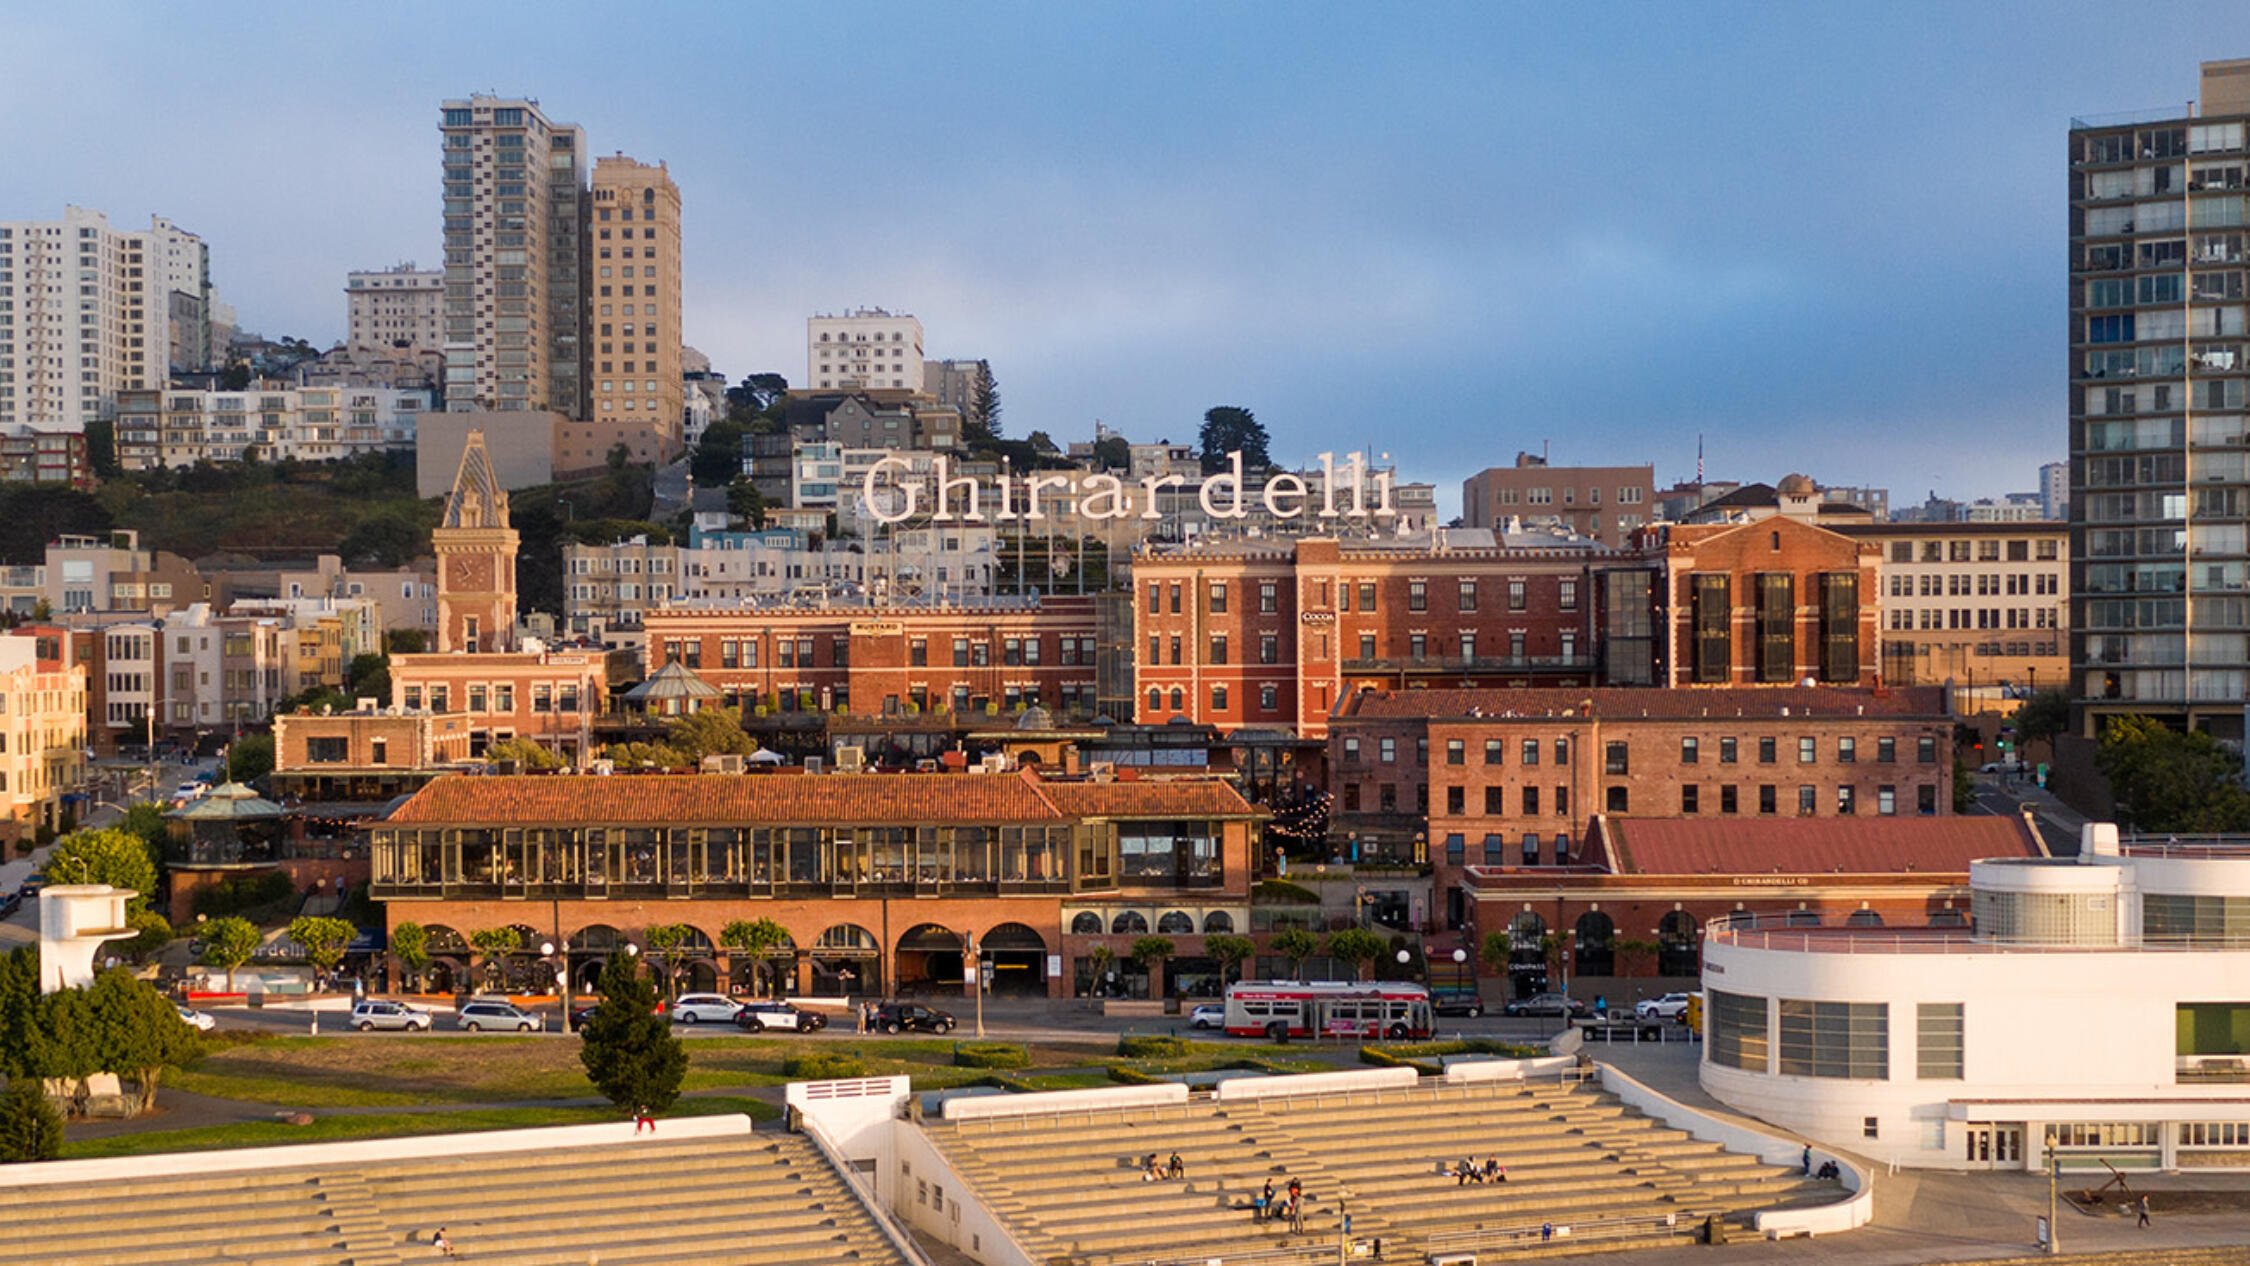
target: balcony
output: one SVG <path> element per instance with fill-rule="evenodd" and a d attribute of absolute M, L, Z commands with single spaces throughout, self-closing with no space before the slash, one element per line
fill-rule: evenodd
<path fill-rule="evenodd" d="M 1342 666 L 1346 672 L 1393 672 L 1450 674 L 1499 673 L 1535 671 L 1586 671 L 1594 668 L 1594 656 L 1587 654 L 1545 656 L 1423 656 L 1363 658 L 1347 658 Z"/>

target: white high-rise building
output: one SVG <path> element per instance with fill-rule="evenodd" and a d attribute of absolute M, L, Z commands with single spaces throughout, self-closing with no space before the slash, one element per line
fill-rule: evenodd
<path fill-rule="evenodd" d="M 207 252 L 200 238 L 156 217 L 145 232 L 115 229 L 101 212 L 70 206 L 61 220 L 0 222 L 0 426 L 24 426 L 43 431 L 83 432 L 87 422 L 111 416 L 119 390 L 165 387 L 170 367 L 206 368 L 211 356 Z"/>
<path fill-rule="evenodd" d="M 394 351 L 440 351 L 444 345 L 443 316 L 446 276 L 443 270 L 418 270 L 410 261 L 382 270 L 355 270 L 348 273 L 346 290 L 348 309 L 347 345 L 355 349 Z"/>
<path fill-rule="evenodd" d="M 816 315 L 807 320 L 808 364 L 806 383 L 815 390 L 903 389 L 919 393 L 924 389 L 923 327 L 912 314 L 893 314 L 881 308 L 860 308 L 837 315 Z"/>
<path fill-rule="evenodd" d="M 2039 467 L 2039 495 L 2041 503 L 2041 517 L 2048 520 L 2063 521 L 2068 519 L 2069 495 L 2069 468 L 2067 462 L 2050 462 Z"/>
<path fill-rule="evenodd" d="M 445 266 L 444 346 L 447 408 L 454 412 L 552 410 L 572 418 L 585 417 L 583 268 L 588 179 L 584 132 L 575 125 L 550 122 L 534 100 L 477 96 L 443 102 L 441 119 Z"/>

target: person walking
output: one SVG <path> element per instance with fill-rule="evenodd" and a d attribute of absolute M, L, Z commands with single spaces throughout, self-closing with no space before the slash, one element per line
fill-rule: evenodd
<path fill-rule="evenodd" d="M 2145 1193 L 2140 1196 L 2136 1206 L 2137 1212 L 2137 1227 L 2146 1228 L 2151 1226 L 2150 1213 L 2151 1209 L 2149 1196 Z"/>
<path fill-rule="evenodd" d="M 654 1134 L 656 1126 L 652 1111 L 645 1104 L 635 1108 L 634 1116 L 634 1133 L 636 1137 L 645 1129 L 650 1133 Z"/>
<path fill-rule="evenodd" d="M 1255 1206 L 1258 1212 L 1258 1220 L 1263 1221 L 1271 1215 L 1275 1208 L 1275 1188 L 1270 1176 L 1264 1184 Z"/>
<path fill-rule="evenodd" d="M 1801 1162 L 1802 1176 L 1809 1178 L 1813 1175 L 1812 1157 L 1808 1144 L 1801 1150 Z"/>

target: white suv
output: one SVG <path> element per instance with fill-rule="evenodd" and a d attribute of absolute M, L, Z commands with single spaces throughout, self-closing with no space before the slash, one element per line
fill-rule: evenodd
<path fill-rule="evenodd" d="M 538 1015 L 523 1010 L 504 1000 L 474 1000 L 461 1004 L 456 1015 L 456 1026 L 463 1031 L 476 1032 L 487 1029 L 529 1032 L 543 1028 L 543 1019 Z"/>
<path fill-rule="evenodd" d="M 1655 999 L 1646 999 L 1635 1004 L 1635 1016 L 1640 1019 L 1678 1019 L 1685 1014 L 1690 996 L 1687 992 L 1674 992 Z"/>
<path fill-rule="evenodd" d="M 719 1023 L 730 1023 L 740 1009 L 739 1004 L 721 995 L 709 993 L 691 993 L 682 995 L 671 1005 L 674 1022 L 691 1025 L 704 1022 Z"/>
<path fill-rule="evenodd" d="M 364 1032 L 376 1029 L 396 1029 L 408 1031 L 427 1031 L 433 1026 L 430 1012 L 406 1003 L 375 999 L 358 1001 L 352 1008 L 350 1022 L 354 1028 Z"/>

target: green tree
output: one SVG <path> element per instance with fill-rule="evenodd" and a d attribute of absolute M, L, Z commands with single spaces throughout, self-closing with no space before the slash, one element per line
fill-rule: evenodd
<path fill-rule="evenodd" d="M 67 988 L 40 995 L 35 1002 L 28 1034 L 27 1076 L 68 1082 L 72 1115 L 83 1114 L 89 1092 L 84 1080 L 103 1070 L 93 1014 L 84 989 Z"/>
<path fill-rule="evenodd" d="M 775 950 L 792 943 L 792 939 L 784 927 L 769 917 L 755 920 L 732 920 L 722 928 L 720 942 L 722 946 L 749 959 L 752 966 L 752 984 L 754 996 L 764 996 L 768 966 L 767 957 Z"/>
<path fill-rule="evenodd" d="M 725 754 L 747 755 L 757 750 L 757 742 L 743 730 L 738 716 L 733 709 L 709 708 L 668 719 L 664 737 L 660 742 L 612 744 L 603 750 L 606 757 L 629 768 L 649 764 L 664 768 L 696 767 L 705 756 Z"/>
<path fill-rule="evenodd" d="M 89 467 L 97 479 L 111 479 L 121 472 L 116 452 L 114 420 L 92 419 L 83 424 Z"/>
<path fill-rule="evenodd" d="M 38 954 L 35 946 L 26 945 L 0 954 L 0 1074 L 14 1080 L 36 1075 L 30 1060 L 35 1037 L 36 1014 L 41 994 L 38 977 Z"/>
<path fill-rule="evenodd" d="M 325 710 L 331 713 L 349 712 L 353 705 L 352 697 L 336 687 L 323 685 L 312 687 L 282 700 L 276 708 L 278 714 L 318 714 Z"/>
<path fill-rule="evenodd" d="M 229 781 L 247 782 L 263 777 L 273 770 L 275 761 L 273 740 L 271 734 L 247 734 L 234 741 L 227 749 L 226 776 Z"/>
<path fill-rule="evenodd" d="M 1654 939 L 1628 937 L 1615 940 L 1612 945 L 1620 975 L 1650 975 L 1655 965 L 1655 957 L 1661 949 L 1660 943 Z"/>
<path fill-rule="evenodd" d="M 1361 928 L 1348 928 L 1331 933 L 1326 939 L 1326 952 L 1330 957 L 1352 963 L 1357 979 L 1367 979 L 1373 963 L 1384 954 L 1387 947 L 1383 937 Z"/>
<path fill-rule="evenodd" d="M 488 765 L 511 761 L 523 772 L 544 772 L 562 768 L 563 760 L 557 753 L 532 740 L 518 736 L 501 740 L 488 746 L 485 758 Z"/>
<path fill-rule="evenodd" d="M 738 476 L 727 484 L 727 506 L 729 513 L 745 520 L 754 528 L 763 528 L 767 521 L 767 508 L 763 497 L 753 481 L 748 476 Z"/>
<path fill-rule="evenodd" d="M 178 1067 L 201 1053 L 200 1034 L 181 1020 L 174 1004 L 124 968 L 114 968 L 100 973 L 87 993 L 93 1020 L 97 1062 L 101 1068 L 135 1084 L 137 1114 L 153 1109 L 161 1075 L 165 1067 Z"/>
<path fill-rule="evenodd" d="M 2104 728 L 2096 757 L 2097 767 L 2108 780 L 2119 818 L 2138 831 L 2162 833 L 2233 833 L 2250 829 L 2250 792 L 2242 787 L 2242 759 L 2224 748 L 2206 731 L 2177 732 L 2150 718 L 2127 715 L 2112 718 Z"/>
<path fill-rule="evenodd" d="M 1269 948 L 1288 961 L 1291 979 L 1302 979 L 1305 962 L 1319 950 L 1319 939 L 1309 930 L 1299 927 L 1290 927 L 1274 934 L 1269 941 Z"/>
<path fill-rule="evenodd" d="M 524 948 L 521 935 L 512 925 L 479 930 L 470 935 L 469 942 L 482 961 L 481 977 L 489 987 L 501 985 L 505 978 L 504 966 L 508 957 Z"/>
<path fill-rule="evenodd" d="M 151 802 L 140 802 L 130 806 L 115 829 L 127 832 L 141 840 L 160 871 L 163 849 L 169 834 L 169 826 L 161 806 Z M 152 789 L 152 794 L 162 789 Z"/>
<path fill-rule="evenodd" d="M 424 630 L 413 628 L 395 628 L 385 631 L 386 651 L 391 654 L 413 654 L 426 653 L 428 646 L 428 635 Z"/>
<path fill-rule="evenodd" d="M 582 1029 L 581 1061 L 593 1086 L 620 1109 L 660 1112 L 670 1107 L 678 1096 L 688 1063 L 687 1052 L 664 1017 L 655 1013 L 656 994 L 635 956 L 621 954 L 612 956 L 601 977 L 603 1000 Z"/>
<path fill-rule="evenodd" d="M 351 941 L 357 933 L 356 927 L 344 919 L 318 916 L 303 916 L 292 920 L 288 927 L 288 936 L 305 950 L 308 960 L 323 973 L 330 972 L 339 966 Z"/>
<path fill-rule="evenodd" d="M 1205 937 L 1205 953 L 1221 965 L 1222 983 L 1239 978 L 1239 969 L 1242 963 L 1251 959 L 1256 951 L 1256 944 L 1249 937 L 1231 933 L 1211 934 Z"/>
<path fill-rule="evenodd" d="M 204 965 L 221 969 L 225 972 L 226 992 L 233 993 L 235 971 L 250 961 L 262 943 L 261 933 L 255 925 L 242 918 L 229 916 L 213 920 L 204 925 L 201 933 L 204 944 L 201 961 Z"/>
<path fill-rule="evenodd" d="M 685 923 L 669 923 L 650 926 L 646 931 L 646 940 L 652 962 L 652 969 L 665 996 L 671 998 L 678 959 L 693 930 Z"/>
<path fill-rule="evenodd" d="M 415 922 L 402 922 L 392 928 L 389 935 L 389 949 L 392 956 L 398 962 L 403 977 L 402 984 L 417 984 L 430 963 L 431 957 L 428 946 L 428 932 L 424 926 Z"/>
<path fill-rule="evenodd" d="M 1094 464 L 1099 470 L 1125 470 L 1130 468 L 1131 462 L 1130 441 L 1121 435 L 1107 434 L 1093 443 Z"/>
<path fill-rule="evenodd" d="M 740 404 L 750 413 L 764 412 L 783 400 L 788 390 L 788 384 L 785 376 L 775 373 L 759 373 L 745 376 L 738 387 L 730 388 L 726 393 L 730 407 Z"/>
<path fill-rule="evenodd" d="M 0 1097 L 0 1163 L 38 1162 L 59 1158 L 64 1140 L 64 1122 L 61 1114 L 49 1099 L 41 1082 L 33 1077 L 12 1078 Z"/>
<path fill-rule="evenodd" d="M 726 487 L 743 473 L 742 463 L 745 445 L 746 426 L 732 417 L 712 420 L 690 458 L 690 472 L 696 484 L 702 487 Z"/>
<path fill-rule="evenodd" d="M 1512 937 L 1505 931 L 1492 931 L 1484 934 L 1479 943 L 1479 960 L 1489 974 L 1504 975 L 1508 972 L 1512 959 L 1514 947 Z"/>
<path fill-rule="evenodd" d="M 175 936 L 172 926 L 163 916 L 149 910 L 133 911 L 128 918 L 128 924 L 137 934 L 130 940 L 117 943 L 122 952 L 138 962 L 163 949 Z"/>
<path fill-rule="evenodd" d="M 983 438 L 988 441 L 1003 437 L 1001 397 L 995 376 L 988 360 L 978 360 L 978 378 L 972 401 L 972 417 L 965 421 L 964 432 L 971 426 L 983 433 Z"/>
<path fill-rule="evenodd" d="M 2021 740 L 2025 743 L 2054 738 L 2068 729 L 2070 700 L 2067 692 L 2061 689 L 2048 689 L 2032 694 L 2013 715 L 2013 722 Z"/>
<path fill-rule="evenodd" d="M 390 696 L 390 678 L 387 655 L 374 652 L 366 652 L 354 656 L 346 669 L 347 689 L 352 698 L 372 698 L 381 706 L 388 704 Z"/>
<path fill-rule="evenodd" d="M 1168 938 L 1154 935 L 1136 938 L 1128 951 L 1128 956 L 1141 964 L 1148 974 L 1149 998 L 1165 997 L 1163 971 L 1164 961 L 1176 953 L 1176 944 Z"/>
<path fill-rule="evenodd" d="M 54 884 L 106 884 L 138 893 L 129 908 L 140 910 L 156 892 L 157 870 L 145 841 L 138 836 L 112 827 L 79 831 L 63 837 L 55 844 L 43 871 Z"/>
<path fill-rule="evenodd" d="M 429 549 L 429 531 L 415 516 L 402 510 L 386 509 L 362 518 L 347 531 L 338 547 L 338 552 L 347 564 L 397 568 L 404 566 Z"/>
<path fill-rule="evenodd" d="M 1205 474 L 1214 473 L 1226 467 L 1229 452 L 1241 450 L 1245 470 L 1255 471 L 1268 469 L 1273 465 L 1268 452 L 1269 440 L 1266 430 L 1248 409 L 1235 406 L 1218 406 L 1207 411 L 1199 433 L 1200 461 Z"/>

